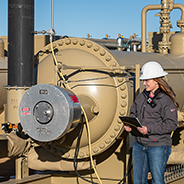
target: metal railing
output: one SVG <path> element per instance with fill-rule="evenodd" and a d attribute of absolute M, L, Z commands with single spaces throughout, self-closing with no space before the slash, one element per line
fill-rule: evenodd
<path fill-rule="evenodd" d="M 169 183 L 175 181 L 173 180 L 177 180 L 183 177 L 184 177 L 184 164 L 179 164 L 181 165 L 176 165 L 166 169 L 165 176 L 164 174 L 165 183 Z"/>

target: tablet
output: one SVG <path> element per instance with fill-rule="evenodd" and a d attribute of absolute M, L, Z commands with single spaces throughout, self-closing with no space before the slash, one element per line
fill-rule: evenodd
<path fill-rule="evenodd" d="M 131 133 L 133 134 L 131 135 L 142 137 L 147 137 L 147 135 L 144 135 L 137 130 L 137 127 L 142 127 L 142 125 L 139 120 L 140 119 L 132 117 L 124 116 L 119 116 L 119 117 L 125 125 L 129 125 L 132 129 Z"/>

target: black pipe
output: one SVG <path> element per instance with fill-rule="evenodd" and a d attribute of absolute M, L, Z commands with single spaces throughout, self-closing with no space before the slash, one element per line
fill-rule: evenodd
<path fill-rule="evenodd" d="M 34 0 L 8 0 L 8 43 L 9 41 L 8 48 L 8 85 L 11 86 L 16 86 L 21 87 L 26 86 L 31 87 L 34 83 L 34 73 L 33 75 L 34 67 L 34 33 L 33 35 L 34 29 Z"/>

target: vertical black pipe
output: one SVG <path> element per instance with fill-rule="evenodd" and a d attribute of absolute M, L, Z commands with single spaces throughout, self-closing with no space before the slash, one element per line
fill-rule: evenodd
<path fill-rule="evenodd" d="M 8 43 L 9 41 L 8 50 L 9 51 L 8 58 L 8 85 L 11 86 L 16 86 L 20 87 L 25 86 L 32 86 L 34 80 L 33 76 L 34 66 L 34 37 L 33 33 L 34 29 L 34 0 L 8 0 Z"/>

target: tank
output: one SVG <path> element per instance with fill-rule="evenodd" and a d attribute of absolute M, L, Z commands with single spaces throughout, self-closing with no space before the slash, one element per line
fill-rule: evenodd
<path fill-rule="evenodd" d="M 0 37 L 0 57 L 4 57 L 4 42 Z"/>
<path fill-rule="evenodd" d="M 143 86 L 138 79 L 140 75 L 140 70 L 144 63 L 151 61 L 158 61 L 169 74 L 165 79 L 172 87 L 176 94 L 176 99 L 179 104 L 178 112 L 179 118 L 179 125 L 173 136 L 173 140 L 172 153 L 169 160 L 168 165 L 174 165 L 174 171 L 172 168 L 166 171 L 165 179 L 166 183 L 183 183 L 183 147 L 184 134 L 183 130 L 184 124 L 184 96 L 183 92 L 184 84 L 184 58 L 183 51 L 176 52 L 177 39 L 171 39 L 171 51 L 170 49 L 169 34 L 164 32 L 161 49 L 162 53 L 147 53 L 144 38 L 142 42 L 143 47 L 142 52 L 128 52 L 111 50 L 90 39 L 71 37 L 66 37 L 52 42 L 40 50 L 35 57 L 38 64 L 34 71 L 37 83 L 33 84 L 32 55 L 29 53 L 29 59 L 23 64 L 26 68 L 22 76 L 18 72 L 20 68 L 14 63 L 20 61 L 17 55 L 18 51 L 11 52 L 15 54 L 12 61 L 8 75 L 10 80 L 6 89 L 0 88 L 3 98 L 9 93 L 8 101 L 2 98 L 0 102 L 1 108 L 4 114 L 9 113 L 1 122 L 6 122 L 11 132 L 0 136 L 1 145 L 3 149 L 0 153 L 0 158 L 8 157 L 11 158 L 16 158 L 16 180 L 12 182 L 43 183 L 54 183 L 85 184 L 86 182 L 97 183 L 112 184 L 125 182 L 130 184 L 133 183 L 131 175 L 132 164 L 131 151 L 134 138 L 124 131 L 124 125 L 120 117 L 129 115 L 130 108 L 136 96 L 143 90 Z M 1 82 L 3 86 L 7 84 L 6 77 L 7 68 L 6 61 L 1 56 L 0 65 L 0 70 L 3 75 Z M 143 18 L 149 9 L 158 9 L 165 8 L 159 5 L 145 7 L 143 14 Z M 170 3 L 169 13 L 173 8 L 184 7 L 177 4 L 173 6 L 172 2 L 168 1 L 164 3 Z M 33 39 L 32 26 L 27 26 L 31 28 L 27 36 Z M 42 173 L 28 176 L 29 168 L 37 173 Z M 12 33 L 11 42 L 16 43 L 15 37 Z M 31 39 L 23 39 L 28 46 Z M 162 29 L 169 30 L 164 23 Z M 15 78 L 13 74 L 14 70 L 19 78 Z M 31 12 L 33 12 L 33 5 L 24 7 L 31 7 Z M 27 50 L 25 49 L 22 57 L 26 55 Z M 4 103 L 11 107 L 6 109 Z M 26 75 L 30 68 L 29 78 Z M 182 38 L 178 45 L 182 45 Z M 26 1 L 19 0 L 21 4 Z M 176 168 L 178 175 L 174 174 Z M 8 16 L 13 19 L 16 18 L 12 16 Z M 167 54 L 170 50 L 172 54 Z M 30 24 L 33 25 L 33 19 Z M 24 21 L 26 27 L 27 21 Z M 144 22 L 144 31 L 146 27 Z"/>
<path fill-rule="evenodd" d="M 4 105 L 6 102 L 6 90 L 3 89 L 3 86 L 6 84 L 7 80 L 7 59 L 8 58 L 4 57 L 4 42 L 1 38 L 0 41 L 0 79 L 1 77 L 0 86 L 0 96 L 4 98 L 0 98 L 0 110 L 2 110 Z"/>
<path fill-rule="evenodd" d="M 0 102 L 0 110 L 4 109 L 3 108 L 3 106 L 6 102 L 6 90 L 4 89 L 4 85 L 6 85 L 7 81 L 7 72 L 8 74 L 7 65 L 7 58 L 1 57 L 0 60 L 0 79 L 1 77 L 0 84 L 0 97 L 1 95 Z"/>
<path fill-rule="evenodd" d="M 1 125 L 3 122 L 4 124 L 6 120 L 5 116 L 6 118 L 6 114 L 5 112 L 7 100 L 6 98 L 7 96 L 6 90 L 4 89 L 4 85 L 6 85 L 7 81 L 7 75 L 8 71 L 7 66 L 7 58 L 3 57 L 1 57 L 0 60 L 0 80 L 1 78 L 0 83 L 0 97 L 1 95 L 0 102 L 0 119 Z M 0 130 L 0 134 L 3 134 L 4 132 L 1 128 Z M 4 49 L 3 50 L 4 52 Z"/>
<path fill-rule="evenodd" d="M 181 33 L 176 33 L 173 35 L 172 35 L 170 39 L 171 39 L 171 48 L 170 53 L 173 54 L 180 55 L 184 55 L 184 48 L 183 44 L 184 40 L 184 32 L 179 32 Z"/>
<path fill-rule="evenodd" d="M 43 90 L 56 87 L 61 91 L 68 88 L 76 95 L 84 112 L 86 113 L 89 124 L 91 148 L 91 153 L 95 161 L 96 167 L 101 177 L 112 181 L 102 181 L 105 183 L 115 183 L 123 177 L 122 173 L 126 171 L 123 167 L 127 166 L 128 162 L 127 157 L 131 148 L 131 136 L 129 146 L 125 143 L 128 138 L 123 127 L 123 123 L 119 117 L 129 115 L 129 110 L 136 95 L 143 89 L 141 84 L 137 80 L 140 74 L 140 68 L 145 62 L 153 60 L 158 61 L 169 74 L 166 79 L 168 83 L 172 86 L 175 91 L 179 103 L 180 127 L 179 134 L 183 135 L 183 120 L 182 116 L 183 110 L 184 96 L 181 88 L 183 83 L 183 56 L 148 53 L 121 52 L 109 50 L 99 44 L 88 39 L 80 38 L 65 38 L 53 42 L 54 54 L 55 57 L 53 62 L 52 46 L 48 45 L 41 50 L 39 56 L 39 63 L 37 69 L 37 88 L 40 89 L 39 85 L 44 85 Z M 54 120 L 50 120 L 46 123 L 41 123 L 34 124 L 36 116 L 34 110 L 31 118 L 34 122 L 29 121 L 30 115 L 22 117 L 22 109 L 30 107 L 34 109 L 39 102 L 49 103 L 51 107 L 55 106 L 50 100 L 52 96 L 58 100 L 54 91 L 51 96 L 39 97 L 38 90 L 34 90 L 36 86 L 32 86 L 24 95 L 20 103 L 19 112 L 21 123 L 25 131 L 45 152 L 38 151 L 30 152 L 28 156 L 28 164 L 30 168 L 37 170 L 54 170 L 56 166 L 61 163 L 56 162 L 54 167 L 51 162 L 46 163 L 42 161 L 42 157 L 43 153 L 47 155 L 46 159 L 50 160 L 52 155 L 65 160 L 65 168 L 59 169 L 65 171 L 67 167 L 72 171 L 71 162 L 76 159 L 76 149 L 78 145 L 78 137 L 80 133 L 80 143 L 77 160 L 81 163 L 85 163 L 85 159 L 89 159 L 89 144 L 87 128 L 83 128 L 81 135 L 80 130 L 81 122 L 74 128 L 63 134 L 59 130 L 60 124 L 60 120 L 55 124 Z M 178 143 L 173 146 L 173 150 L 182 149 L 182 143 L 179 139 L 177 134 L 173 139 Z M 45 129 L 55 132 L 56 137 L 53 139 L 49 138 L 49 135 L 44 139 Z M 87 168 L 81 166 L 78 170 L 83 170 L 84 176 L 88 176 L 89 173 Z M 104 170 L 105 165 L 110 166 L 113 162 L 114 166 Z M 65 106 L 61 102 L 59 109 L 61 109 Z M 37 157 L 36 161 L 32 159 L 33 155 Z M 75 177 L 71 177 L 72 182 L 75 182 Z M 61 125 L 68 125 L 61 121 Z M 40 135 L 40 129 L 44 130 Z M 24 104 L 31 104 L 28 107 Z M 180 163 L 179 162 L 175 158 L 175 162 Z M 62 177 L 61 181 L 66 181 Z M 78 117 L 81 115 L 79 110 Z M 117 169 L 115 172 L 114 167 Z M 91 176 L 95 179 L 94 175 Z"/>

